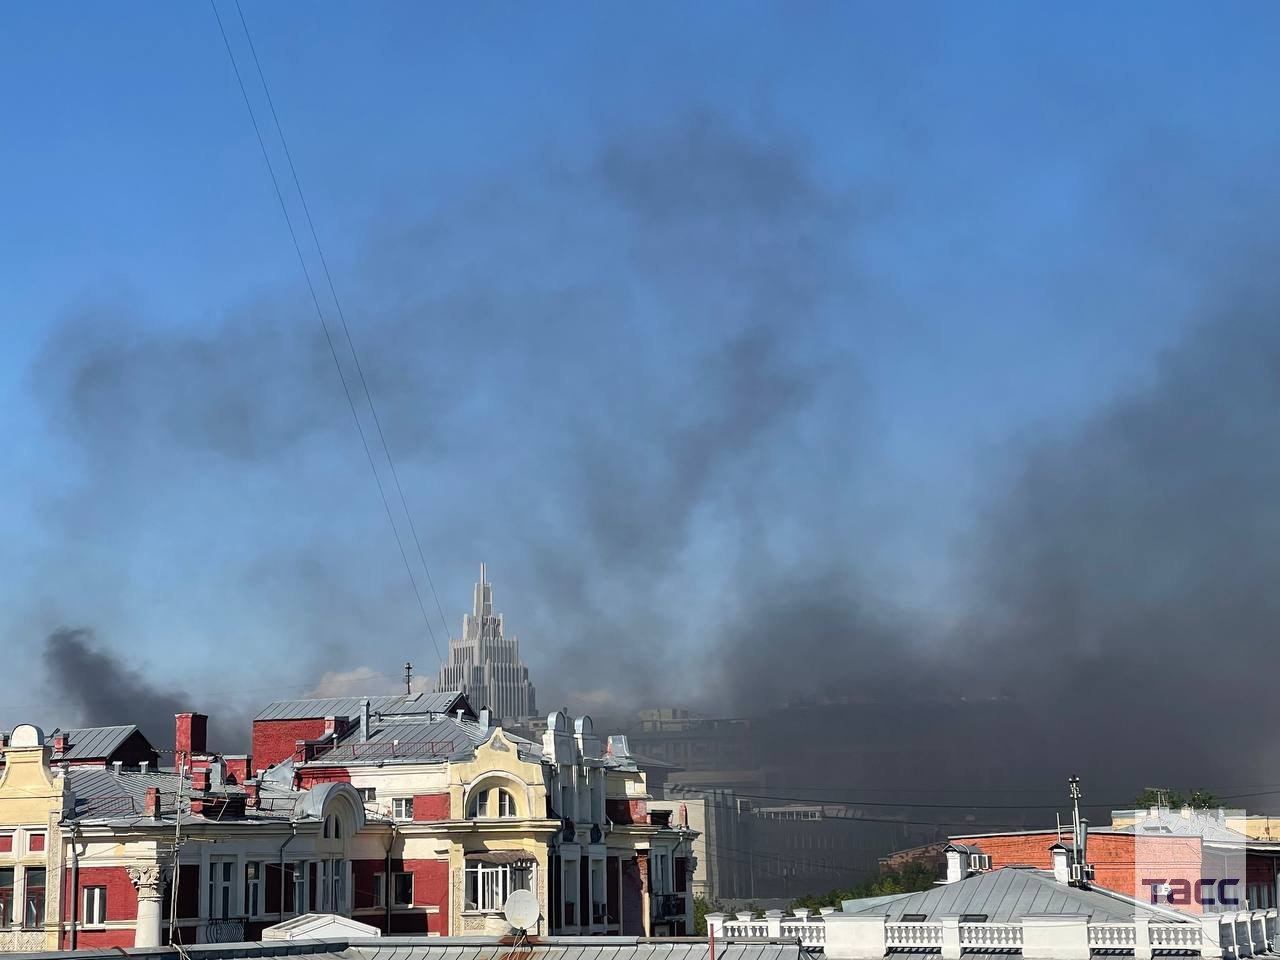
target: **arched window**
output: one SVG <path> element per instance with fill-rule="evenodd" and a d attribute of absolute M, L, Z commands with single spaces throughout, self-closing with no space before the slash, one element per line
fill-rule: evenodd
<path fill-rule="evenodd" d="M 472 819 L 503 818 L 514 818 L 518 816 L 516 803 L 513 794 L 506 789 L 496 788 L 477 790 L 471 801 L 469 815 Z"/>
<path fill-rule="evenodd" d="M 515 801 L 511 793 L 503 789 L 498 789 L 498 816 L 504 818 L 513 818 L 517 816 Z"/>

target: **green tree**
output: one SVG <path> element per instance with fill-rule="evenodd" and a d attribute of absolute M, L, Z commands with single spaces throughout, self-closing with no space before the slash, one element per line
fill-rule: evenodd
<path fill-rule="evenodd" d="M 724 912 L 724 906 L 717 901 L 709 901 L 704 897 L 700 895 L 694 898 L 693 904 L 694 926 L 694 936 L 707 936 L 707 926 L 706 917 L 708 913 Z"/>
<path fill-rule="evenodd" d="M 1176 789 L 1150 787 L 1143 790 L 1135 799 L 1135 805 L 1141 808 L 1160 806 L 1166 806 L 1172 809 L 1188 806 L 1194 809 L 1206 809 L 1218 806 L 1217 798 L 1210 792 L 1198 789 L 1191 790 L 1186 793 Z"/>
<path fill-rule="evenodd" d="M 932 865 L 917 862 L 907 864 L 899 870 L 884 870 L 876 878 L 850 888 L 836 889 L 820 894 L 801 897 L 792 902 L 792 908 L 806 908 L 813 912 L 824 907 L 838 907 L 846 900 L 913 892 L 929 889 L 937 881 L 936 870 Z"/>

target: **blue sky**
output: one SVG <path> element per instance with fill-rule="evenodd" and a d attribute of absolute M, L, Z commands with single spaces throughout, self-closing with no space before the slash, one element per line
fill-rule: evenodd
<path fill-rule="evenodd" d="M 1163 351 L 1182 342 L 1258 227 L 1275 155 L 1275 6 L 966 4 L 479 5 L 245 4 L 246 14 L 384 420 L 450 629 L 456 631 L 480 560 L 543 688 L 587 705 L 698 694 L 698 680 L 656 678 L 639 650 L 675 657 L 725 651 L 723 631 L 768 589 L 817 569 L 926 637 L 966 616 L 965 549 L 1029 439 L 1066 435 L 1151 378 Z M 59 626 L 83 627 L 158 684 L 193 691 L 306 691 L 323 675 L 434 659 L 310 304 L 212 14 L 205 4 L 10 8 L 0 40 L 3 315 L 9 339 L 0 368 L 5 423 L 3 538 L 6 687 L 0 722 L 56 721 L 78 704 L 45 684 L 44 638 Z M 720 359 L 743 392 L 705 423 L 699 417 Z M 234 5 L 219 4 L 244 72 L 253 79 Z M 261 438 L 227 434 L 223 416 L 268 424 Z"/>

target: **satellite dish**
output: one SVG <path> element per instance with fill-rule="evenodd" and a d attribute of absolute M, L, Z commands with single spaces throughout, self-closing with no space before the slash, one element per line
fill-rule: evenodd
<path fill-rule="evenodd" d="M 505 918 L 510 925 L 517 930 L 526 931 L 536 926 L 540 918 L 540 906 L 536 897 L 530 890 L 515 890 L 509 896 L 504 906 L 503 913 Z"/>

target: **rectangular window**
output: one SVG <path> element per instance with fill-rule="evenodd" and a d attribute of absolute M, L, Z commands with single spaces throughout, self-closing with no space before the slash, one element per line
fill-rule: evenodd
<path fill-rule="evenodd" d="M 292 901 L 286 904 L 286 909 L 290 912 L 304 913 L 307 901 L 306 892 L 306 881 L 308 869 L 307 862 L 303 861 L 292 866 L 292 885 L 291 889 Z"/>
<path fill-rule="evenodd" d="M 401 821 L 410 821 L 413 817 L 412 802 L 412 797 L 397 797 L 392 799 L 392 814 L 394 819 Z"/>
<path fill-rule="evenodd" d="M 0 929 L 7 928 L 13 924 L 13 903 L 15 870 L 11 867 L 2 867 L 0 871 Z"/>
<path fill-rule="evenodd" d="M 259 862 L 250 861 L 245 864 L 244 889 L 245 896 L 244 913 L 246 917 L 256 917 L 261 916 L 263 899 L 263 865 Z"/>
<path fill-rule="evenodd" d="M 489 864 L 477 862 L 467 864 L 465 878 L 465 909 L 492 912 L 498 912 L 502 910 L 510 893 L 517 889 L 532 890 L 532 868 L 528 865 Z"/>
<path fill-rule="evenodd" d="M 28 834 L 28 852 L 41 852 L 45 850 L 45 841 L 46 835 L 42 832 L 32 832 Z"/>
<path fill-rule="evenodd" d="M 230 861 L 212 861 L 210 865 L 208 900 L 208 914 L 210 919 L 226 919 L 232 917 L 232 895 L 234 863 Z"/>
<path fill-rule="evenodd" d="M 106 886 L 90 886 L 83 889 L 83 922 L 90 926 L 98 926 L 106 923 Z"/>
<path fill-rule="evenodd" d="M 346 908 L 345 896 L 346 876 L 346 861 L 331 861 L 331 886 L 332 890 L 330 908 L 334 912 L 343 912 Z"/>
<path fill-rule="evenodd" d="M 29 868 L 24 871 L 25 899 L 23 926 L 28 929 L 38 929 L 43 927 L 45 920 L 45 898 L 46 870 L 42 868 Z"/>
<path fill-rule="evenodd" d="M 376 788 L 372 787 L 355 788 L 363 803 L 368 804 L 376 801 Z"/>
<path fill-rule="evenodd" d="M 392 876 L 392 907 L 413 907 L 413 874 L 406 872 L 394 872 Z M 384 873 L 375 874 L 375 906 L 386 907 L 386 877 Z"/>

